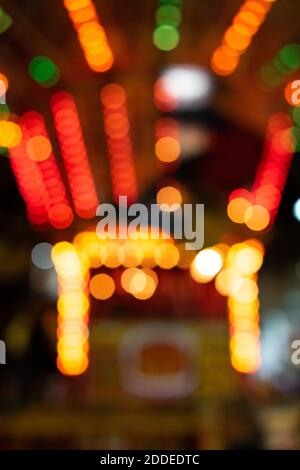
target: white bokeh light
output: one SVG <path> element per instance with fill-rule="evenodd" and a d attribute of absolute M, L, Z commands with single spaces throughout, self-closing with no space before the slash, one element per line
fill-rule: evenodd
<path fill-rule="evenodd" d="M 300 198 L 298 199 L 297 199 L 293 206 L 293 214 L 297 221 L 300 221 Z"/>
<path fill-rule="evenodd" d="M 213 79 L 209 71 L 201 67 L 193 65 L 177 65 L 166 68 L 161 75 L 162 84 L 165 91 L 169 96 L 177 101 L 177 108 L 200 108 L 207 105 L 214 89 Z"/>

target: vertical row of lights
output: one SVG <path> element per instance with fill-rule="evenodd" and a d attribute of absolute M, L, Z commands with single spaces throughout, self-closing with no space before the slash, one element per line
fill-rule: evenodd
<path fill-rule="evenodd" d="M 250 229 L 258 231 L 263 230 L 272 225 L 276 217 L 285 185 L 295 146 L 295 144 L 292 133 L 292 121 L 288 114 L 282 113 L 278 113 L 271 118 L 269 122 L 267 135 L 264 149 L 260 164 L 259 164 L 251 191 L 244 189 L 236 189 L 230 196 L 227 211 L 229 218 L 236 223 L 245 223 Z"/>
<path fill-rule="evenodd" d="M 222 295 L 228 297 L 228 304 L 230 331 L 230 353 L 232 366 L 238 371 L 242 373 L 254 373 L 259 368 L 261 359 L 260 354 L 260 340 L 259 307 L 257 279 L 257 273 L 263 264 L 264 249 L 263 245 L 257 239 L 251 239 L 228 247 L 222 268 L 217 275 L 215 279 L 215 286 L 217 291 Z M 219 261 L 218 268 L 222 265 Z M 207 264 L 207 270 L 210 268 Z"/>
<path fill-rule="evenodd" d="M 69 93 L 63 92 L 59 92 L 54 94 L 51 100 L 51 107 L 54 119 L 54 123 L 57 134 L 70 188 L 75 209 L 78 216 L 84 218 L 91 218 L 95 216 L 97 207 L 99 203 L 93 178 L 88 159 L 87 152 L 82 133 L 76 104 L 73 98 Z"/>
<path fill-rule="evenodd" d="M 20 123 L 23 133 L 23 137 L 26 143 L 26 151 L 29 157 L 36 165 L 40 171 L 42 176 L 49 200 L 49 205 L 48 218 L 51 225 L 56 228 L 63 229 L 71 225 L 73 218 L 73 212 L 68 201 L 64 184 L 61 178 L 60 172 L 55 159 L 43 117 L 38 112 L 28 112 L 22 116 Z"/>
<path fill-rule="evenodd" d="M 94 4 L 92 0 L 64 0 L 64 5 L 67 10 L 73 26 L 77 33 L 79 41 L 89 67 L 94 71 L 99 72 L 105 72 L 111 68 L 114 60 L 112 51 L 109 45 L 105 31 L 99 20 Z"/>
<path fill-rule="evenodd" d="M 225 31 L 220 45 L 214 52 L 211 59 L 211 66 L 215 73 L 219 75 L 229 75 L 237 68 L 241 56 L 249 46 L 253 37 L 256 33 L 265 19 L 267 14 L 271 7 L 274 0 L 245 0 L 240 9 L 233 19 L 231 26 Z"/>
<path fill-rule="evenodd" d="M 157 120 L 155 128 L 155 154 L 158 160 L 161 164 L 165 173 L 171 173 L 177 169 L 178 164 L 181 153 L 180 136 L 180 128 L 177 120 L 176 119 L 164 116 Z M 156 201 L 162 210 L 172 211 L 177 210 L 182 203 L 182 196 L 179 185 L 175 179 L 170 177 L 162 180 L 159 186 L 156 197 Z M 156 106 L 163 111 L 169 111 L 168 107 L 160 107 L 161 101 L 157 99 L 157 84 L 159 80 L 154 88 L 154 95 Z"/>
<path fill-rule="evenodd" d="M 190 265 L 190 274 L 195 281 L 204 284 L 214 280 L 217 292 L 228 298 L 229 321 L 230 327 L 230 353 L 232 366 L 239 372 L 247 374 L 256 372 L 260 365 L 260 340 L 259 307 L 257 279 L 257 273 L 263 264 L 264 248 L 259 240 L 252 239 L 231 246 L 221 243 L 209 248 L 205 248 L 198 253 Z"/>
<path fill-rule="evenodd" d="M 158 5 L 156 12 L 156 26 L 153 35 L 153 41 L 155 46 L 159 49 L 163 51 L 169 51 L 175 49 L 179 43 L 180 39 L 179 27 L 181 23 L 182 18 L 181 9 L 181 4 L 182 0 L 159 0 Z"/>
<path fill-rule="evenodd" d="M 274 221 L 278 210 L 282 195 L 286 182 L 294 151 L 294 144 L 291 131 L 292 121 L 288 114 L 281 113 L 275 115 L 270 119 L 267 137 L 263 156 L 257 170 L 252 190 L 253 197 L 256 203 L 261 205 L 269 211 L 271 225 Z"/>
<path fill-rule="evenodd" d="M 65 375 L 80 375 L 87 369 L 89 361 L 88 357 L 89 353 L 89 332 L 88 325 L 89 319 L 88 272 L 89 266 L 71 243 L 61 242 L 55 245 L 52 250 L 52 259 L 58 278 L 58 298 L 57 307 L 58 311 L 57 348 L 57 366 L 60 372 Z"/>
<path fill-rule="evenodd" d="M 15 176 L 19 191 L 26 204 L 26 211 L 29 222 L 37 228 L 46 226 L 49 221 L 48 217 L 48 213 L 50 205 L 48 196 L 40 169 L 37 166 L 29 157 L 26 150 L 26 143 L 23 139 L 17 146 L 10 149 L 10 161 L 11 167 Z"/>
<path fill-rule="evenodd" d="M 239 372 L 248 374 L 257 372 L 261 362 L 260 340 L 259 307 L 257 277 L 257 272 L 261 267 L 263 260 L 263 249 L 261 243 L 255 240 L 251 240 L 244 243 L 239 243 L 232 246 L 229 251 L 227 257 L 227 265 L 231 278 L 229 290 L 228 305 L 230 332 L 230 350 L 232 366 Z"/>
<path fill-rule="evenodd" d="M 120 85 L 114 84 L 109 84 L 102 89 L 100 96 L 103 108 L 105 133 L 107 137 L 107 143 L 109 158 L 113 197 L 114 201 L 118 204 L 120 196 L 127 196 L 129 204 L 135 202 L 138 196 L 138 192 L 135 169 L 132 151 L 132 144 L 130 136 L 130 128 L 126 103 L 126 94 L 124 90 Z"/>

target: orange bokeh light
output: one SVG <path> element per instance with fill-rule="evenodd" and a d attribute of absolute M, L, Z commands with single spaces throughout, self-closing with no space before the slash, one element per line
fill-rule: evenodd
<path fill-rule="evenodd" d="M 113 294 L 115 290 L 115 285 L 114 281 L 111 276 L 110 276 L 106 274 L 98 274 L 94 276 L 93 276 L 90 281 L 89 288 L 91 295 L 95 298 L 99 300 L 105 300 L 111 297 L 112 297 Z"/>
<path fill-rule="evenodd" d="M 245 213 L 245 224 L 252 230 L 257 231 L 261 231 L 265 229 L 269 225 L 270 221 L 270 214 L 268 210 L 264 207 L 260 205 L 253 205 L 248 208 Z"/>
<path fill-rule="evenodd" d="M 172 186 L 163 186 L 157 193 L 156 200 L 158 205 L 162 206 L 162 209 L 168 211 L 172 211 L 177 210 L 182 202 L 182 196 L 179 190 L 176 188 Z"/>
<path fill-rule="evenodd" d="M 26 146 L 27 151 L 28 155 L 32 160 L 37 161 L 43 161 L 50 157 L 52 151 L 52 147 L 50 142 L 48 138 L 41 135 L 37 135 L 28 139 Z"/>
<path fill-rule="evenodd" d="M 180 150 L 181 152 L 179 141 L 173 137 L 167 136 L 165 137 L 161 137 L 156 143 L 155 147 L 155 151 L 157 158 L 163 162 L 169 163 L 174 161 L 178 159 L 180 155 Z"/>
<path fill-rule="evenodd" d="M 251 206 L 250 202 L 246 199 L 242 197 L 238 197 L 229 201 L 227 208 L 227 212 L 228 216 L 233 222 L 241 224 L 244 223 L 246 210 Z"/>

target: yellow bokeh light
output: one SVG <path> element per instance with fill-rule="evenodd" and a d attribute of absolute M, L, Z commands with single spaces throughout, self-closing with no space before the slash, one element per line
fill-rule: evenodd
<path fill-rule="evenodd" d="M 264 256 L 265 250 L 263 243 L 259 240 L 252 238 L 254 239 L 247 239 L 245 242 L 247 245 L 254 248 L 260 252 L 262 256 Z"/>
<path fill-rule="evenodd" d="M 257 297 L 251 302 L 246 303 L 242 303 L 233 297 L 228 298 L 228 306 L 230 311 L 239 313 L 239 315 L 250 316 L 252 316 L 258 312 L 260 306 L 259 301 Z"/>
<path fill-rule="evenodd" d="M 239 274 L 235 269 L 231 268 L 225 268 L 220 271 L 216 277 L 215 281 L 215 285 L 216 289 L 220 294 L 224 296 L 228 296 L 232 295 L 235 282 L 240 279 L 240 275 Z"/>
<path fill-rule="evenodd" d="M 20 126 L 14 122 L 1 120 L 0 123 L 0 145 L 1 147 L 12 148 L 16 146 L 21 142 L 22 136 L 22 132 Z"/>
<path fill-rule="evenodd" d="M 165 242 L 156 247 L 154 255 L 155 261 L 158 266 L 163 269 L 171 269 L 176 266 L 180 258 L 179 250 L 176 246 L 169 242 Z"/>
<path fill-rule="evenodd" d="M 132 240 L 126 240 L 123 246 L 124 256 L 123 265 L 128 268 L 133 267 L 135 267 L 141 264 L 143 260 L 144 257 L 142 245 Z"/>
<path fill-rule="evenodd" d="M 238 302 L 243 303 L 250 303 L 254 301 L 258 295 L 258 288 L 256 283 L 252 280 L 248 278 L 241 278 L 234 282 L 232 295 Z"/>
<path fill-rule="evenodd" d="M 115 268 L 119 267 L 123 263 L 125 256 L 123 248 L 120 244 L 114 241 L 108 241 L 102 246 L 100 250 L 100 254 L 101 262 L 107 267 L 112 269 Z"/>
<path fill-rule="evenodd" d="M 237 351 L 234 351 L 231 356 L 231 363 L 235 370 L 242 373 L 255 373 L 258 369 L 260 365 L 260 357 L 258 349 L 254 348 L 243 354 Z"/>
<path fill-rule="evenodd" d="M 58 356 L 57 361 L 57 367 L 60 372 L 65 375 L 69 375 L 73 376 L 80 375 L 85 372 L 87 368 L 89 363 L 88 359 L 86 355 L 82 355 L 76 360 L 69 360 L 66 358 Z"/>
<path fill-rule="evenodd" d="M 259 270 L 262 265 L 263 257 L 260 251 L 254 247 L 248 246 L 245 244 L 241 244 L 245 246 L 243 246 L 231 257 L 230 262 L 239 272 L 245 275 L 250 275 L 255 273 Z"/>
<path fill-rule="evenodd" d="M 151 268 L 156 266 L 156 262 L 154 257 L 155 251 L 160 242 L 157 240 L 146 239 L 142 239 L 138 241 L 143 251 L 143 259 L 141 263 L 142 266 L 145 267 Z"/>
<path fill-rule="evenodd" d="M 83 259 L 79 257 L 78 252 L 72 244 L 66 242 L 61 242 L 54 246 L 51 253 L 52 260 L 54 264 L 56 270 L 59 275 L 72 277 L 76 276 L 83 276 L 88 268 L 83 262 Z"/>
<path fill-rule="evenodd" d="M 88 312 L 89 306 L 89 302 L 88 298 L 84 292 L 78 291 L 73 292 L 66 292 L 60 295 L 58 301 L 57 305 L 58 311 L 62 317 L 74 318 L 83 317 Z"/>

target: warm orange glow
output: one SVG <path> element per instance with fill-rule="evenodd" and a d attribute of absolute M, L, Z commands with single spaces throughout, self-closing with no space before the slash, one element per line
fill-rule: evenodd
<path fill-rule="evenodd" d="M 124 270 L 121 276 L 121 284 L 123 288 L 126 292 L 130 293 L 130 285 L 133 278 L 140 270 L 137 268 L 129 268 Z"/>
<path fill-rule="evenodd" d="M 86 7 L 79 9 L 80 10 L 69 11 L 69 15 L 72 21 L 77 25 L 81 24 L 79 23 L 84 23 L 95 19 L 96 13 L 95 7 L 91 4 Z"/>
<path fill-rule="evenodd" d="M 295 81 L 294 79 L 293 81 L 287 84 L 284 90 L 284 95 L 287 102 L 292 106 L 299 106 L 300 104 L 300 93 L 299 95 L 300 80 Z"/>
<path fill-rule="evenodd" d="M 123 263 L 125 257 L 123 247 L 118 243 L 114 241 L 109 241 L 103 245 L 100 250 L 100 256 L 102 264 L 109 268 L 115 268 L 119 266 Z"/>
<path fill-rule="evenodd" d="M 161 137 L 157 142 L 155 146 L 155 152 L 158 159 L 164 162 L 169 163 L 174 161 L 178 159 L 180 155 L 180 146 L 179 141 L 172 137 Z"/>
<path fill-rule="evenodd" d="M 177 264 L 179 268 L 184 269 L 189 269 L 190 266 L 194 259 L 196 255 L 196 252 L 192 250 L 187 250 L 185 246 L 185 243 L 180 243 L 176 245 L 179 251 L 180 257 L 178 264 Z"/>
<path fill-rule="evenodd" d="M 73 242 L 75 247 L 87 258 L 90 267 L 94 268 L 101 267 L 102 263 L 100 256 L 100 252 L 102 245 L 102 243 L 95 232 L 81 232 L 75 237 Z"/>
<path fill-rule="evenodd" d="M 52 151 L 52 147 L 50 142 L 49 139 L 41 135 L 37 135 L 28 139 L 26 146 L 27 151 L 28 155 L 32 160 L 37 161 L 43 161 L 50 157 Z"/>
<path fill-rule="evenodd" d="M 224 38 L 224 43 L 228 46 L 234 50 L 241 52 L 245 50 L 249 45 L 251 41 L 251 36 L 249 35 L 245 35 L 240 32 L 242 30 L 238 28 L 238 25 L 232 25 L 226 32 Z"/>
<path fill-rule="evenodd" d="M 248 208 L 245 213 L 245 223 L 251 230 L 258 231 L 264 230 L 269 225 L 270 219 L 270 215 L 268 210 L 264 207 L 260 205 L 253 205 Z"/>
<path fill-rule="evenodd" d="M 174 245 L 168 242 L 166 243 L 161 243 L 155 250 L 154 259 L 155 257 L 156 264 L 160 267 L 164 269 L 170 269 L 176 266 L 178 262 L 180 257 L 178 248 Z"/>
<path fill-rule="evenodd" d="M 107 108 L 111 110 L 115 110 L 125 105 L 126 100 L 126 95 L 124 90 L 120 85 L 116 84 L 109 84 L 104 87 L 101 91 L 101 100 L 103 105 Z"/>
<path fill-rule="evenodd" d="M 263 257 L 261 253 L 257 248 L 249 246 L 245 243 L 241 243 L 234 246 L 239 248 L 234 251 L 229 250 L 228 257 L 228 262 L 243 275 L 251 275 L 258 271 L 262 265 Z"/>
<path fill-rule="evenodd" d="M 134 241 L 128 240 L 126 240 L 123 246 L 124 256 L 123 265 L 128 268 L 135 267 L 141 264 L 143 260 L 144 255 L 143 254 L 143 250 L 140 244 Z"/>
<path fill-rule="evenodd" d="M 136 201 L 138 192 L 130 131 L 125 90 L 119 84 L 108 84 L 101 90 L 100 97 L 103 107 L 104 120 L 105 126 L 105 131 L 107 138 L 107 145 L 109 156 L 110 171 L 111 177 L 113 197 L 116 204 L 119 204 L 119 196 L 127 196 L 129 205 Z"/>
<path fill-rule="evenodd" d="M 129 268 L 125 270 L 122 274 L 121 279 L 121 284 L 124 290 L 132 295 L 136 298 L 140 300 L 145 300 L 150 298 L 154 293 L 157 287 L 158 283 L 158 279 L 156 273 L 150 269 Z"/>
<path fill-rule="evenodd" d="M 85 372 L 88 366 L 88 359 L 86 355 L 81 355 L 70 360 L 69 358 L 64 355 L 60 356 L 62 357 L 58 356 L 57 361 L 57 367 L 60 372 L 65 375 L 69 375 L 72 376 L 76 375 L 80 375 Z"/>
<path fill-rule="evenodd" d="M 141 270 L 137 270 L 134 275 L 133 275 L 129 286 L 130 292 L 134 295 L 137 293 L 141 292 L 145 289 L 147 282 L 147 275 Z"/>
<path fill-rule="evenodd" d="M 239 274 L 235 269 L 231 268 L 225 268 L 220 271 L 215 280 L 215 285 L 216 289 L 220 294 L 224 296 L 228 296 L 232 295 L 235 282 L 240 279 L 240 275 Z"/>
<path fill-rule="evenodd" d="M 257 346 L 252 348 L 246 349 L 242 352 L 241 351 L 237 352 L 233 352 L 231 358 L 232 366 L 239 372 L 248 374 L 249 373 L 255 373 L 258 369 L 260 365 L 261 361 L 259 352 Z"/>
<path fill-rule="evenodd" d="M 3 82 L 1 83 L 0 92 L 0 96 L 3 91 L 7 92 L 9 85 L 9 83 L 7 77 L 2 73 L 0 73 L 0 82 Z M 4 91 L 3 89 L 4 86 Z"/>
<path fill-rule="evenodd" d="M 177 210 L 182 202 L 182 197 L 180 191 L 176 188 L 172 186 L 165 186 L 160 189 L 157 194 L 156 199 L 158 205 L 162 206 L 161 209 L 164 210 L 169 211 L 173 211 Z"/>
<path fill-rule="evenodd" d="M 105 300 L 111 297 L 112 297 L 113 294 L 115 290 L 115 284 L 113 278 L 106 274 L 98 274 L 94 276 L 93 276 L 91 280 L 90 279 L 89 289 L 92 296 L 97 299 L 101 300 Z"/>
<path fill-rule="evenodd" d="M 270 4 L 254 1 L 245 0 L 238 12 L 233 19 L 232 24 L 225 32 L 222 39 L 221 46 L 216 49 L 212 55 L 211 64 L 212 69 L 219 75 L 229 75 L 235 70 L 239 62 L 239 57 L 249 46 L 253 36 L 257 31 L 260 26 L 265 19 L 266 14 L 270 7 Z"/>
<path fill-rule="evenodd" d="M 223 256 L 226 256 L 225 263 L 225 267 L 220 271 L 215 280 L 215 285 L 216 289 L 221 295 L 228 296 L 228 315 L 230 326 L 230 342 L 231 364 L 238 372 L 247 374 L 254 373 L 258 370 L 261 361 L 260 352 L 260 339 L 259 310 L 260 304 L 258 298 L 257 272 L 261 267 L 263 261 L 264 247 L 260 241 L 254 239 L 250 239 L 243 242 L 237 243 L 231 246 Z"/>
<path fill-rule="evenodd" d="M 92 0 L 65 0 L 64 3 L 66 9 L 68 10 L 69 16 L 77 32 L 79 41 L 84 53 L 87 62 L 91 69 L 97 72 L 104 72 L 108 70 L 112 67 L 114 60 L 111 48 L 109 46 L 106 34 L 102 25 L 101 25 Z"/>
<path fill-rule="evenodd" d="M 75 247 L 71 243 L 65 242 L 60 242 L 53 246 L 51 255 L 58 278 L 58 300 L 57 304 L 58 314 L 57 343 L 57 366 L 59 371 L 66 375 L 80 375 L 88 368 L 88 353 L 89 349 L 88 338 L 89 334 L 88 325 L 89 300 L 87 294 L 88 266 Z"/>
<path fill-rule="evenodd" d="M 250 202 L 246 199 L 242 197 L 237 197 L 228 202 L 227 211 L 228 216 L 233 222 L 241 224 L 244 223 L 246 210 L 251 206 Z"/>
<path fill-rule="evenodd" d="M 243 303 L 250 303 L 254 301 L 258 295 L 258 289 L 257 285 L 253 280 L 245 278 L 241 278 L 234 282 L 232 295 L 238 302 Z"/>
<path fill-rule="evenodd" d="M 91 2 L 91 0 L 62 0 L 64 1 L 64 5 L 68 10 L 73 11 L 80 10 L 80 9 L 88 7 Z"/>
<path fill-rule="evenodd" d="M 217 74 L 222 75 L 229 75 L 234 71 L 238 64 L 238 59 L 239 61 L 238 55 L 234 54 L 231 49 L 226 46 L 221 46 L 215 50 L 212 57 L 211 62 L 211 67 Z"/>

